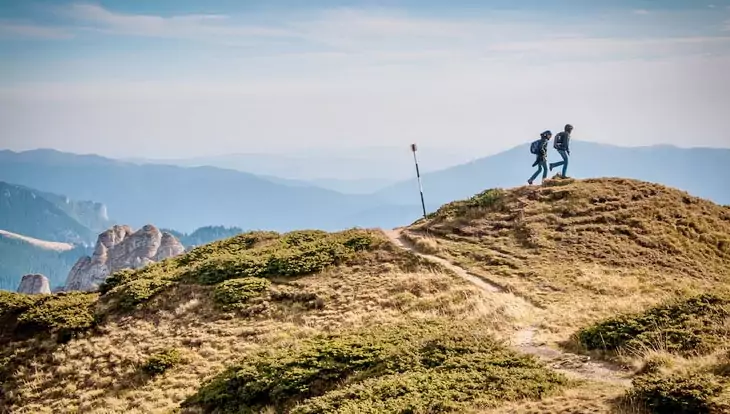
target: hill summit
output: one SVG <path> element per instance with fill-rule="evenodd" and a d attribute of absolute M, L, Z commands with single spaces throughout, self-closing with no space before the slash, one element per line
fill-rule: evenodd
<path fill-rule="evenodd" d="M 95 292 L 70 292 L 34 296 L 0 292 L 0 400 L 8 411 L 233 413 L 244 412 L 316 413 L 509 413 L 720 412 L 730 407 L 730 284 L 730 209 L 670 188 L 634 180 L 596 179 L 592 180 L 550 180 L 542 186 L 487 190 L 467 200 L 449 203 L 425 219 L 399 230 L 355 229 L 333 233 L 316 230 L 288 232 L 251 232 L 202 246 L 140 269 L 115 271 Z"/>

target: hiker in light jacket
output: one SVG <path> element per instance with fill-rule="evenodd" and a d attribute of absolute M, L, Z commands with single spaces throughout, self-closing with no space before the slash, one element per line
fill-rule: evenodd
<path fill-rule="evenodd" d="M 550 164 L 550 171 L 559 166 L 563 165 L 562 171 L 561 178 L 567 178 L 568 159 L 570 154 L 569 141 L 570 143 L 570 135 L 573 129 L 573 125 L 567 124 L 562 132 L 558 133 L 555 138 L 554 147 L 558 152 L 562 159 L 562 161 Z"/>
<path fill-rule="evenodd" d="M 528 181 L 528 184 L 532 185 L 537 176 L 542 172 L 543 176 L 542 178 L 543 182 L 547 177 L 548 171 L 547 159 L 548 143 L 552 136 L 551 131 L 547 130 L 542 133 L 539 141 L 535 141 L 532 145 L 538 145 L 538 148 L 536 148 L 536 159 L 532 166 L 538 166 L 537 170 Z"/>

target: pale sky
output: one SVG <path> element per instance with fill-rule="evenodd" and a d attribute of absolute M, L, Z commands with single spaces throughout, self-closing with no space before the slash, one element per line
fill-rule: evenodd
<path fill-rule="evenodd" d="M 414 141 L 427 148 L 448 148 L 470 155 L 486 155 L 532 140 L 544 129 L 560 130 L 567 121 L 575 126 L 574 139 L 629 145 L 671 144 L 681 146 L 730 147 L 730 0 L 716 1 L 541 0 L 523 1 L 249 1 L 218 0 L 66 2 L 62 1 L 0 0 L 0 148 L 22 150 L 40 147 L 118 157 L 175 158 L 243 152 L 277 152 L 319 147 L 406 146 Z"/>

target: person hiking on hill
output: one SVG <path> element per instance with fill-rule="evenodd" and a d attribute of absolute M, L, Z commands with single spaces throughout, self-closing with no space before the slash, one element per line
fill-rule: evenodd
<path fill-rule="evenodd" d="M 559 166 L 563 165 L 561 177 L 563 178 L 567 178 L 566 174 L 568 166 L 568 158 L 570 154 L 569 142 L 570 140 L 570 135 L 573 129 L 573 125 L 567 124 L 562 132 L 559 133 L 555 136 L 554 147 L 558 152 L 562 159 L 562 161 L 550 164 L 550 171 Z"/>
<path fill-rule="evenodd" d="M 547 149 L 548 143 L 552 136 L 551 131 L 547 130 L 540 134 L 541 138 L 538 140 L 532 142 L 530 149 L 531 153 L 536 155 L 536 159 L 532 166 L 538 166 L 537 170 L 528 181 L 528 184 L 532 185 L 537 176 L 542 172 L 543 176 L 542 178 L 543 182 L 547 177 L 548 172 L 547 157 Z"/>

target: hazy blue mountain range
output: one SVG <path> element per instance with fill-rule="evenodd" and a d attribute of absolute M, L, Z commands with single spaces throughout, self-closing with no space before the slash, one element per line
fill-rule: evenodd
<path fill-rule="evenodd" d="M 136 228 L 148 223 L 185 232 L 213 223 L 250 229 L 267 229 L 283 231 L 298 228 L 317 228 L 332 230 L 355 226 L 396 225 L 394 219 L 385 215 L 377 217 L 376 221 L 354 220 L 358 214 L 383 205 L 375 196 L 346 195 L 330 190 L 277 183 L 249 173 L 211 167 L 186 168 L 167 165 L 139 165 L 91 155 L 78 155 L 49 150 L 35 150 L 23 152 L 0 151 L 0 179 L 78 199 L 93 199 L 104 203 L 116 221 Z"/>
<path fill-rule="evenodd" d="M 58 202 L 65 197 L 37 191 L 21 186 L 15 185 L 0 181 L 0 229 L 47 241 L 62 242 L 80 245 L 88 245 L 95 241 L 96 235 L 92 230 L 85 226 L 69 215 L 67 211 L 59 207 Z M 61 203 L 70 210 L 76 210 L 71 206 L 77 203 L 69 201 Z"/>
<path fill-rule="evenodd" d="M 371 193 L 414 175 L 413 157 L 409 146 L 397 147 L 370 147 L 354 149 L 324 149 L 318 148 L 286 154 L 235 154 L 183 159 L 150 159 L 136 158 L 128 160 L 140 164 L 153 164 L 174 165 L 190 167 L 199 166 L 210 166 L 246 172 L 265 177 L 275 182 L 281 182 L 301 186 L 311 185 L 340 192 L 346 194 L 360 194 Z M 455 165 L 468 160 L 468 150 L 461 148 L 457 152 L 444 148 L 439 148 L 418 155 L 423 172 L 434 171 Z"/>
<path fill-rule="evenodd" d="M 0 277 L 0 289 L 15 291 L 23 275 L 31 273 L 41 273 L 48 277 L 52 288 L 63 284 L 71 268 L 80 257 L 91 253 L 98 234 L 111 224 L 105 214 L 105 207 L 100 203 L 89 201 L 76 201 L 64 196 L 4 182 L 0 182 L 0 231 Z"/>
<path fill-rule="evenodd" d="M 64 284 L 70 270 L 80 257 L 90 255 L 93 251 L 98 235 L 112 225 L 106 216 L 103 204 L 89 201 L 78 202 L 64 196 L 40 191 L 28 187 L 0 182 L 0 290 L 15 290 L 24 274 L 41 273 L 48 277 L 53 288 Z M 189 234 L 171 230 L 186 247 L 196 246 L 229 237 L 244 231 L 239 227 L 207 226 L 198 229 Z M 84 219 L 86 224 L 96 226 L 93 230 L 78 222 L 76 218 Z"/>
<path fill-rule="evenodd" d="M 660 183 L 687 191 L 693 195 L 709 199 L 719 204 L 730 204 L 730 175 L 727 171 L 730 164 L 730 149 L 704 148 L 693 148 L 687 149 L 668 146 L 657 146 L 628 148 L 571 140 L 571 155 L 568 175 L 577 178 L 600 177 L 625 177 Z M 478 159 L 472 162 L 435 172 L 423 174 L 422 179 L 427 207 L 431 212 L 447 202 L 468 197 L 486 188 L 526 185 L 526 181 L 535 170 L 531 165 L 535 156 L 529 153 L 529 142 L 501 153 Z M 418 185 L 415 177 L 379 191 L 375 194 L 387 203 L 408 205 L 421 203 L 418 197 Z M 560 157 L 550 145 L 549 162 L 559 161 Z M 554 170 L 549 173 L 549 178 L 561 171 Z"/>
<path fill-rule="evenodd" d="M 261 177 L 273 182 L 289 185 L 303 187 L 317 187 L 331 190 L 339 192 L 343 194 L 371 194 L 398 182 L 400 180 L 373 178 L 348 179 L 328 178 L 324 178 L 314 179 L 306 181 L 282 178 L 268 175 L 260 175 Z"/>
<path fill-rule="evenodd" d="M 137 227 L 149 223 L 183 232 L 212 224 L 252 229 L 288 230 L 295 228 L 320 228 L 328 230 L 354 226 L 367 227 L 375 226 L 388 227 L 410 223 L 422 215 L 416 177 L 401 181 L 374 193 L 353 195 L 324 189 L 304 180 L 262 176 L 212 167 L 186 168 L 168 165 L 135 164 L 91 155 L 77 155 L 48 150 L 20 152 L 0 151 L 0 179 L 82 199 L 95 199 L 107 205 L 117 221 Z M 573 140 L 569 175 L 578 178 L 606 176 L 619 176 L 656 182 L 679 188 L 722 204 L 730 204 L 730 184 L 723 172 L 730 163 L 730 149 L 698 148 L 685 149 L 668 146 L 626 148 Z M 507 151 L 450 168 L 423 174 L 423 184 L 428 210 L 432 211 L 447 202 L 468 197 L 486 188 L 524 185 L 532 172 L 533 157 L 528 142 Z M 552 162 L 560 159 L 551 147 L 549 155 Z M 433 157 L 428 148 L 421 148 L 419 153 Z M 369 180 L 372 176 L 363 176 L 356 179 Z M 333 175 L 332 180 L 346 180 Z"/>
<path fill-rule="evenodd" d="M 72 200 L 65 196 L 51 193 L 33 190 L 42 197 L 51 202 L 57 207 L 63 211 L 70 217 L 89 229 L 96 235 L 110 227 L 115 223 L 108 218 L 106 206 L 102 203 L 91 201 L 82 201 Z"/>

